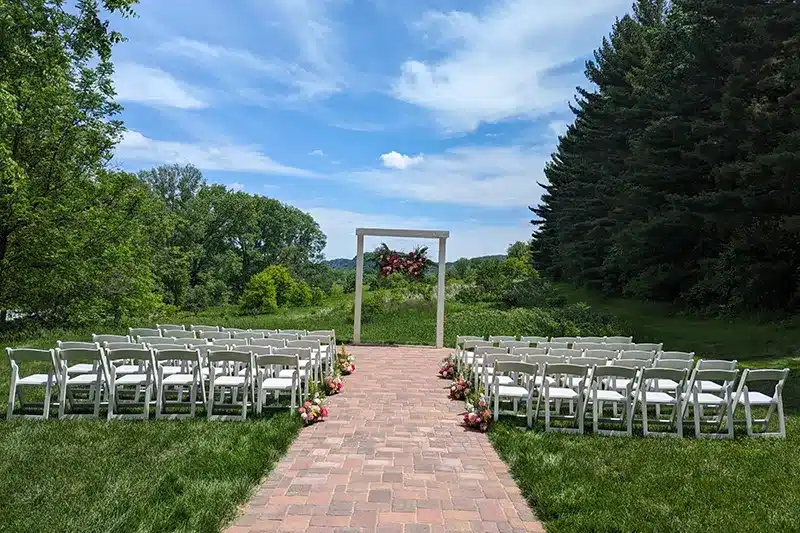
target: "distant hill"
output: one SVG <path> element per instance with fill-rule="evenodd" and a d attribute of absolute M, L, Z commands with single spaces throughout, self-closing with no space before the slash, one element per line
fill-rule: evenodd
<path fill-rule="evenodd" d="M 356 269 L 356 259 L 355 257 L 351 259 L 343 258 L 338 258 L 324 261 L 324 263 L 335 269 Z M 470 258 L 470 262 L 479 263 L 483 261 L 494 259 L 503 259 L 506 257 L 503 253 L 498 255 L 492 255 Z M 365 253 L 365 270 L 369 271 L 374 269 L 368 265 L 371 263 L 369 253 Z M 454 263 L 453 261 L 446 263 L 447 267 L 451 267 Z M 435 265 L 438 263 L 434 262 L 432 263 Z"/>

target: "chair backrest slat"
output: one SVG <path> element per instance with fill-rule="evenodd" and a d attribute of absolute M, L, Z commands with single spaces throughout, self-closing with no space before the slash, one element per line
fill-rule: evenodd
<path fill-rule="evenodd" d="M 126 349 L 143 349 L 144 345 L 140 343 L 126 342 L 105 342 L 103 347 L 107 351 Z"/>
<path fill-rule="evenodd" d="M 543 347 L 551 349 L 568 349 L 568 342 L 558 342 L 552 341 L 550 342 L 544 342 L 536 344 L 539 347 Z"/>
<path fill-rule="evenodd" d="M 587 365 L 591 367 L 596 366 L 604 366 L 608 363 L 608 359 L 604 358 L 584 357 L 579 357 L 575 358 L 570 358 L 570 363 L 572 364 Z"/>
<path fill-rule="evenodd" d="M 97 342 L 88 342 L 66 341 L 57 341 L 56 344 L 57 348 L 64 350 L 67 349 L 85 349 L 92 350 L 96 349 L 100 347 Z"/>
<path fill-rule="evenodd" d="M 265 335 L 266 336 L 269 334 L 274 334 L 279 333 L 279 330 L 275 329 L 251 329 L 250 331 L 254 333 L 261 333 Z"/>
<path fill-rule="evenodd" d="M 196 339 L 196 331 L 176 330 L 169 330 L 164 333 L 164 336 L 167 336 L 179 339 Z"/>
<path fill-rule="evenodd" d="M 107 357 L 110 360 L 119 360 L 124 359 L 150 362 L 151 356 L 151 351 L 150 349 L 139 347 L 141 348 L 125 348 L 108 350 Z"/>
<path fill-rule="evenodd" d="M 618 354 L 612 350 L 605 350 L 599 349 L 601 350 L 588 350 L 584 351 L 583 357 L 587 357 L 604 358 L 608 360 L 616 358 Z"/>
<path fill-rule="evenodd" d="M 163 350 L 154 350 L 154 356 L 156 361 L 171 360 L 192 361 L 199 362 L 199 357 L 200 355 L 198 350 L 182 349 L 165 349 Z"/>
<path fill-rule="evenodd" d="M 308 334 L 306 330 L 292 329 L 282 329 L 278 332 L 284 334 L 293 334 L 299 336 Z"/>
<path fill-rule="evenodd" d="M 524 374 L 534 376 L 538 373 L 538 365 L 521 361 L 499 360 L 494 363 L 495 374 L 512 372 L 520 374 Z"/>
<path fill-rule="evenodd" d="M 561 356 L 543 355 L 528 355 L 524 357 L 527 363 L 538 364 L 542 369 L 545 364 L 557 364 L 566 362 L 566 358 Z"/>
<path fill-rule="evenodd" d="M 278 339 L 288 341 L 299 340 L 300 335 L 296 333 L 288 333 L 280 332 L 282 333 L 270 334 L 269 333 L 268 338 L 273 339 Z"/>
<path fill-rule="evenodd" d="M 208 350 L 207 357 L 210 362 L 229 361 L 250 364 L 253 355 L 248 351 L 216 350 Z"/>
<path fill-rule="evenodd" d="M 537 336 L 520 336 L 520 341 L 536 344 L 549 341 L 549 337 Z"/>
<path fill-rule="evenodd" d="M 161 330 L 157 329 L 149 328 L 129 328 L 129 335 L 131 338 L 144 337 L 161 337 L 162 335 Z"/>
<path fill-rule="evenodd" d="M 289 366 L 299 368 L 299 360 L 298 356 L 270 354 L 268 355 L 260 355 L 256 356 L 256 363 L 259 367 L 270 366 Z"/>
<path fill-rule="evenodd" d="M 694 360 L 677 359 L 657 359 L 654 363 L 655 368 L 666 368 L 679 369 L 692 370 L 694 366 Z"/>
<path fill-rule="evenodd" d="M 279 355 L 289 355 L 296 356 L 304 360 L 309 360 L 311 357 L 311 349 L 307 348 L 295 347 L 284 347 L 282 348 L 277 348 L 273 349 L 273 353 Z"/>
<path fill-rule="evenodd" d="M 561 336 L 559 337 L 552 337 L 550 338 L 550 342 L 555 343 L 570 343 L 568 344 L 574 343 L 579 341 L 579 337 L 569 336 Z"/>
<path fill-rule="evenodd" d="M 250 331 L 249 330 L 240 328 L 234 328 L 220 327 L 220 331 L 223 332 L 228 332 L 232 334 L 246 332 Z"/>
<path fill-rule="evenodd" d="M 150 336 L 137 336 L 137 343 L 174 343 L 175 339 L 174 337 Z"/>
<path fill-rule="evenodd" d="M 160 329 L 162 331 L 186 331 L 185 325 L 179 324 L 156 324 L 156 329 Z"/>
<path fill-rule="evenodd" d="M 102 344 L 106 342 L 113 343 L 131 343 L 133 339 L 127 335 L 121 335 L 99 334 L 92 334 L 92 341 Z"/>
<path fill-rule="evenodd" d="M 193 331 L 201 331 L 210 332 L 214 331 L 219 332 L 220 330 L 219 326 L 203 325 L 191 325 L 190 328 Z"/>
<path fill-rule="evenodd" d="M 746 369 L 743 375 L 742 381 L 747 382 L 770 381 L 781 382 L 785 381 L 789 372 L 789 368 L 783 369 Z"/>
<path fill-rule="evenodd" d="M 634 367 L 635 368 L 620 366 L 604 366 L 598 365 L 593 368 L 592 373 L 594 379 L 602 377 L 613 377 L 630 379 L 634 379 L 638 373 L 638 369 Z M 602 383 L 597 379 L 598 384 Z"/>
<path fill-rule="evenodd" d="M 493 343 L 489 341 L 478 339 L 468 340 L 464 341 L 463 346 L 464 350 L 473 350 L 478 347 L 493 347 Z"/>
<path fill-rule="evenodd" d="M 286 341 L 282 339 L 265 338 L 267 339 L 250 339 L 249 345 L 254 346 L 271 346 L 277 348 L 286 346 Z"/>
<path fill-rule="evenodd" d="M 176 342 L 170 343 L 147 343 L 147 346 L 151 349 L 155 350 L 160 349 L 160 350 L 169 349 L 186 349 L 187 345 L 183 343 Z"/>
<path fill-rule="evenodd" d="M 659 359 L 667 359 L 674 360 L 678 359 L 689 360 L 693 359 L 695 355 L 695 352 L 669 351 L 662 351 L 658 352 Z"/>
<path fill-rule="evenodd" d="M 697 363 L 696 368 L 699 370 L 733 370 L 737 368 L 738 362 L 737 360 L 710 360 L 700 359 Z"/>
<path fill-rule="evenodd" d="M 618 343 L 627 344 L 633 342 L 633 336 L 605 336 L 605 343 L 609 344 L 610 343 Z"/>
<path fill-rule="evenodd" d="M 573 348 L 580 349 L 588 349 L 592 350 L 601 349 L 608 349 L 604 343 L 593 342 L 579 341 L 573 344 Z"/>
<path fill-rule="evenodd" d="M 511 341 L 500 341 L 498 344 L 499 347 L 504 348 L 519 348 L 517 347 L 525 348 L 530 347 L 530 343 L 526 341 L 518 341 L 515 340 Z"/>
<path fill-rule="evenodd" d="M 632 349 L 637 350 L 655 351 L 656 352 L 661 351 L 663 347 L 663 343 L 632 343 Z"/>
<path fill-rule="evenodd" d="M 583 350 L 578 349 L 558 348 L 551 348 L 548 353 L 549 355 L 553 355 L 567 357 L 573 357 L 575 358 L 583 356 Z"/>
<path fill-rule="evenodd" d="M 599 343 L 601 344 L 606 342 L 606 337 L 602 336 L 586 336 L 588 337 L 578 336 L 576 342 L 582 343 Z"/>
<path fill-rule="evenodd" d="M 562 375 L 586 377 L 590 366 L 567 363 L 553 363 L 555 364 L 545 363 L 544 371 L 545 375 Z"/>
<path fill-rule="evenodd" d="M 243 346 L 237 345 L 232 348 L 236 351 L 249 351 L 256 355 L 267 355 L 275 353 L 276 348 L 269 346 L 265 346 L 251 345 Z"/>
<path fill-rule="evenodd" d="M 264 339 L 264 334 L 260 332 L 246 331 L 242 331 L 240 332 L 233 332 L 232 337 L 234 339 L 242 339 L 246 340 L 253 339 Z"/>
<path fill-rule="evenodd" d="M 611 365 L 616 367 L 631 368 L 644 368 L 652 366 L 652 360 L 648 359 L 615 359 L 611 361 Z"/>
<path fill-rule="evenodd" d="M 513 341 L 517 340 L 517 336 L 499 335 L 495 335 L 497 336 L 490 335 L 488 338 L 489 341 L 496 343 L 502 341 Z"/>
<path fill-rule="evenodd" d="M 516 347 L 511 349 L 511 353 L 519 355 L 546 355 L 547 351 L 547 348 L 533 347 Z"/>
<path fill-rule="evenodd" d="M 26 348 L 13 348 L 7 347 L 6 350 L 9 358 L 16 361 L 49 361 L 52 365 L 55 361 L 54 356 L 55 355 L 54 350 L 50 350 Z"/>
<path fill-rule="evenodd" d="M 216 340 L 222 340 L 231 339 L 231 334 L 228 332 L 211 331 L 203 330 L 198 331 L 198 338 L 209 340 L 211 341 Z"/>
<path fill-rule="evenodd" d="M 294 348 L 305 348 L 309 349 L 313 351 L 320 351 L 320 342 L 317 340 L 297 340 L 293 341 L 287 341 L 287 347 Z"/>
<path fill-rule="evenodd" d="M 620 352 L 619 359 L 652 359 L 656 356 L 654 351 L 638 350 L 625 350 Z"/>
<path fill-rule="evenodd" d="M 510 349 L 505 348 L 486 346 L 475 347 L 475 355 L 487 355 L 508 354 Z"/>

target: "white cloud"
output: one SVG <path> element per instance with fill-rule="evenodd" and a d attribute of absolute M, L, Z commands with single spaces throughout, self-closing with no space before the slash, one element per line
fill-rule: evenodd
<path fill-rule="evenodd" d="M 240 183 L 236 182 L 227 187 L 232 191 L 235 192 L 240 192 L 244 190 L 244 185 Z"/>
<path fill-rule="evenodd" d="M 356 212 L 331 208 L 314 207 L 307 210 L 320 225 L 321 229 L 327 235 L 326 258 L 353 258 L 356 252 L 356 242 L 355 229 L 359 227 L 448 230 L 452 233 L 447 243 L 447 260 L 451 261 L 463 257 L 471 257 L 504 253 L 509 245 L 515 241 L 530 239 L 532 227 L 527 220 L 520 220 L 517 224 L 503 225 L 482 225 L 478 223 L 450 223 L 425 217 L 405 217 L 396 215 Z M 406 239 L 367 237 L 365 244 L 366 250 L 375 247 L 384 241 L 393 248 L 409 250 L 418 245 L 430 246 L 429 256 L 434 260 L 438 258 L 438 242 L 428 239 Z"/>
<path fill-rule="evenodd" d="M 475 146 L 455 148 L 441 154 L 429 154 L 416 164 L 407 168 L 401 173 L 385 169 L 375 169 L 356 172 L 348 176 L 361 186 L 386 196 L 404 198 L 427 202 L 490 207 L 523 207 L 537 204 L 542 192 L 536 181 L 544 181 L 543 169 L 549 155 L 518 147 L 498 147 Z"/>
<path fill-rule="evenodd" d="M 324 157 L 325 155 L 324 151 L 319 149 L 316 149 L 308 153 L 310 154 L 308 155 L 313 156 Z"/>
<path fill-rule="evenodd" d="M 393 95 L 399 99 L 432 111 L 443 126 L 449 130 L 468 131 L 476 129 L 481 122 L 490 123 L 517 118 L 528 118 L 565 105 L 582 76 L 577 72 L 567 75 L 555 75 L 554 71 L 579 59 L 596 46 L 616 16 L 622 14 L 630 4 L 629 0 L 504 0 L 494 2 L 487 10 L 479 14 L 456 11 L 428 13 L 414 28 L 436 44 L 439 60 L 427 61 L 412 59 L 403 64 L 399 78 L 393 83 Z"/>
<path fill-rule="evenodd" d="M 420 163 L 424 161 L 423 155 L 413 156 L 404 155 L 394 151 L 381 155 L 380 158 L 385 167 L 395 169 L 406 169 L 412 166 Z"/>
<path fill-rule="evenodd" d="M 135 102 L 153 106 L 170 107 L 182 109 L 200 109 L 209 106 L 199 95 L 200 91 L 176 80 L 169 74 L 161 70 L 132 63 L 120 63 L 115 66 L 114 81 L 118 101 L 125 102 Z"/>
<path fill-rule="evenodd" d="M 118 161 L 157 164 L 179 163 L 184 164 L 190 163 L 204 170 L 243 172 L 286 175 L 304 177 L 314 177 L 313 173 L 303 169 L 282 165 L 264 154 L 258 147 L 248 145 L 228 144 L 194 143 L 157 140 L 149 138 L 134 130 L 125 131 L 123 138 L 116 148 L 115 157 Z"/>
<path fill-rule="evenodd" d="M 558 121 L 553 121 L 549 123 L 549 128 L 552 133 L 556 136 L 561 136 L 566 134 L 569 123 L 565 121 L 561 120 L 556 120 Z"/>

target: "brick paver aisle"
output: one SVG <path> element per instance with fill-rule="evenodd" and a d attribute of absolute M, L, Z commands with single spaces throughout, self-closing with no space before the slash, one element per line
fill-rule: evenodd
<path fill-rule="evenodd" d="M 251 533 L 264 531 L 441 533 L 446 531 L 501 532 L 543 531 L 485 435 L 463 429 L 458 413 L 463 411 L 463 403 L 447 400 L 446 388 L 449 382 L 435 377 L 438 363 L 448 351 L 421 348 L 353 347 L 358 372 L 345 378 L 344 394 L 329 399 L 330 417 L 324 422 L 303 430 L 273 473 L 257 490 L 228 532 Z"/>

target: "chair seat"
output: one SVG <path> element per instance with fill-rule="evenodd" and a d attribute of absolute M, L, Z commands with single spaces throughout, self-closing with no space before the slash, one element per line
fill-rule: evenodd
<path fill-rule="evenodd" d="M 221 376 L 215 377 L 214 386 L 221 386 L 240 387 L 244 386 L 245 379 L 244 376 Z"/>
<path fill-rule="evenodd" d="M 527 398 L 528 396 L 528 391 L 525 387 L 515 386 L 503 385 L 499 386 L 498 395 L 502 397 Z"/>
<path fill-rule="evenodd" d="M 710 393 L 698 393 L 697 396 L 698 403 L 702 405 L 713 405 L 722 406 L 726 405 L 725 399 Z M 694 394 L 682 393 L 682 399 L 687 399 L 692 402 L 694 401 Z"/>
<path fill-rule="evenodd" d="M 775 403 L 775 399 L 760 392 L 754 391 L 750 391 L 746 392 L 742 392 L 738 402 L 743 405 L 745 402 L 745 394 L 748 400 L 751 405 L 770 405 Z"/>
<path fill-rule="evenodd" d="M 617 378 L 615 379 L 605 378 L 604 382 L 608 388 L 615 390 L 625 390 L 631 382 L 632 380 L 625 378 Z"/>
<path fill-rule="evenodd" d="M 571 388 L 557 387 L 550 387 L 548 391 L 549 397 L 551 399 L 578 399 L 578 393 Z"/>
<path fill-rule="evenodd" d="M 262 389 L 271 390 L 291 390 L 293 387 L 292 379 L 290 378 L 278 377 L 280 378 L 267 378 L 263 380 L 262 385 Z"/>
<path fill-rule="evenodd" d="M 279 371 L 278 376 L 280 378 L 286 378 L 290 379 L 295 375 L 297 371 L 293 369 L 284 369 Z M 305 374 L 300 374 L 300 377 L 303 378 Z"/>
<path fill-rule="evenodd" d="M 82 374 L 91 373 L 96 370 L 93 363 L 79 363 L 69 366 L 67 369 L 68 374 Z"/>
<path fill-rule="evenodd" d="M 598 401 L 624 402 L 625 396 L 614 390 L 597 390 L 597 397 Z M 591 393 L 587 393 L 590 399 L 592 399 L 594 394 L 592 391 Z"/>
<path fill-rule="evenodd" d="M 147 380 L 147 374 L 127 374 L 117 378 L 114 383 L 117 385 L 137 385 L 146 384 Z"/>
<path fill-rule="evenodd" d="M 583 381 L 585 386 L 588 385 L 588 379 L 581 378 L 579 377 L 573 376 L 567 378 L 567 383 L 569 387 L 577 387 L 580 385 L 581 381 Z"/>
<path fill-rule="evenodd" d="M 648 404 L 673 404 L 676 402 L 676 398 L 668 393 L 656 391 L 647 391 L 646 396 L 646 400 Z"/>
<path fill-rule="evenodd" d="M 210 371 L 208 367 L 202 367 L 201 370 L 201 375 L 206 379 L 208 379 L 209 374 L 210 376 Z M 217 376 L 221 375 L 224 371 L 224 369 L 220 367 L 214 367 L 214 371 L 216 377 Z"/>
<path fill-rule="evenodd" d="M 164 375 L 166 376 L 175 374 L 179 374 L 183 372 L 183 368 L 180 366 L 162 366 L 163 374 Z"/>
<path fill-rule="evenodd" d="M 678 384 L 676 381 L 669 379 L 653 379 L 650 383 L 653 388 L 657 390 L 666 391 L 676 391 Z"/>
<path fill-rule="evenodd" d="M 162 384 L 165 385 L 187 385 L 191 384 L 194 380 L 194 375 L 192 374 L 177 373 L 164 377 Z"/>
<path fill-rule="evenodd" d="M 711 381 L 707 381 L 703 380 L 698 382 L 697 384 L 702 392 L 723 392 L 725 388 L 721 384 Z"/>
<path fill-rule="evenodd" d="M 48 374 L 32 374 L 16 381 L 16 385 L 33 386 L 39 386 L 46 385 L 48 381 Z M 55 384 L 56 380 L 55 375 L 52 380 L 52 383 Z"/>
<path fill-rule="evenodd" d="M 92 373 L 90 374 L 80 374 L 73 377 L 69 377 L 67 383 L 69 385 L 83 385 L 94 384 L 98 383 L 98 377 L 96 373 Z M 99 381 L 100 382 L 104 381 L 101 374 Z"/>
<path fill-rule="evenodd" d="M 543 376 L 537 375 L 534 379 L 534 384 L 537 386 L 542 386 L 543 382 L 546 380 L 548 384 L 553 384 L 555 383 L 555 379 L 549 376 L 546 376 L 543 380 Z"/>
<path fill-rule="evenodd" d="M 507 386 L 512 385 L 516 382 L 509 376 L 499 375 L 498 376 L 494 376 L 494 380 L 498 382 L 499 382 L 500 386 Z"/>
<path fill-rule="evenodd" d="M 115 367 L 115 372 L 117 376 L 127 374 L 135 374 L 141 372 L 140 366 L 136 365 L 128 365 L 124 364 Z"/>

